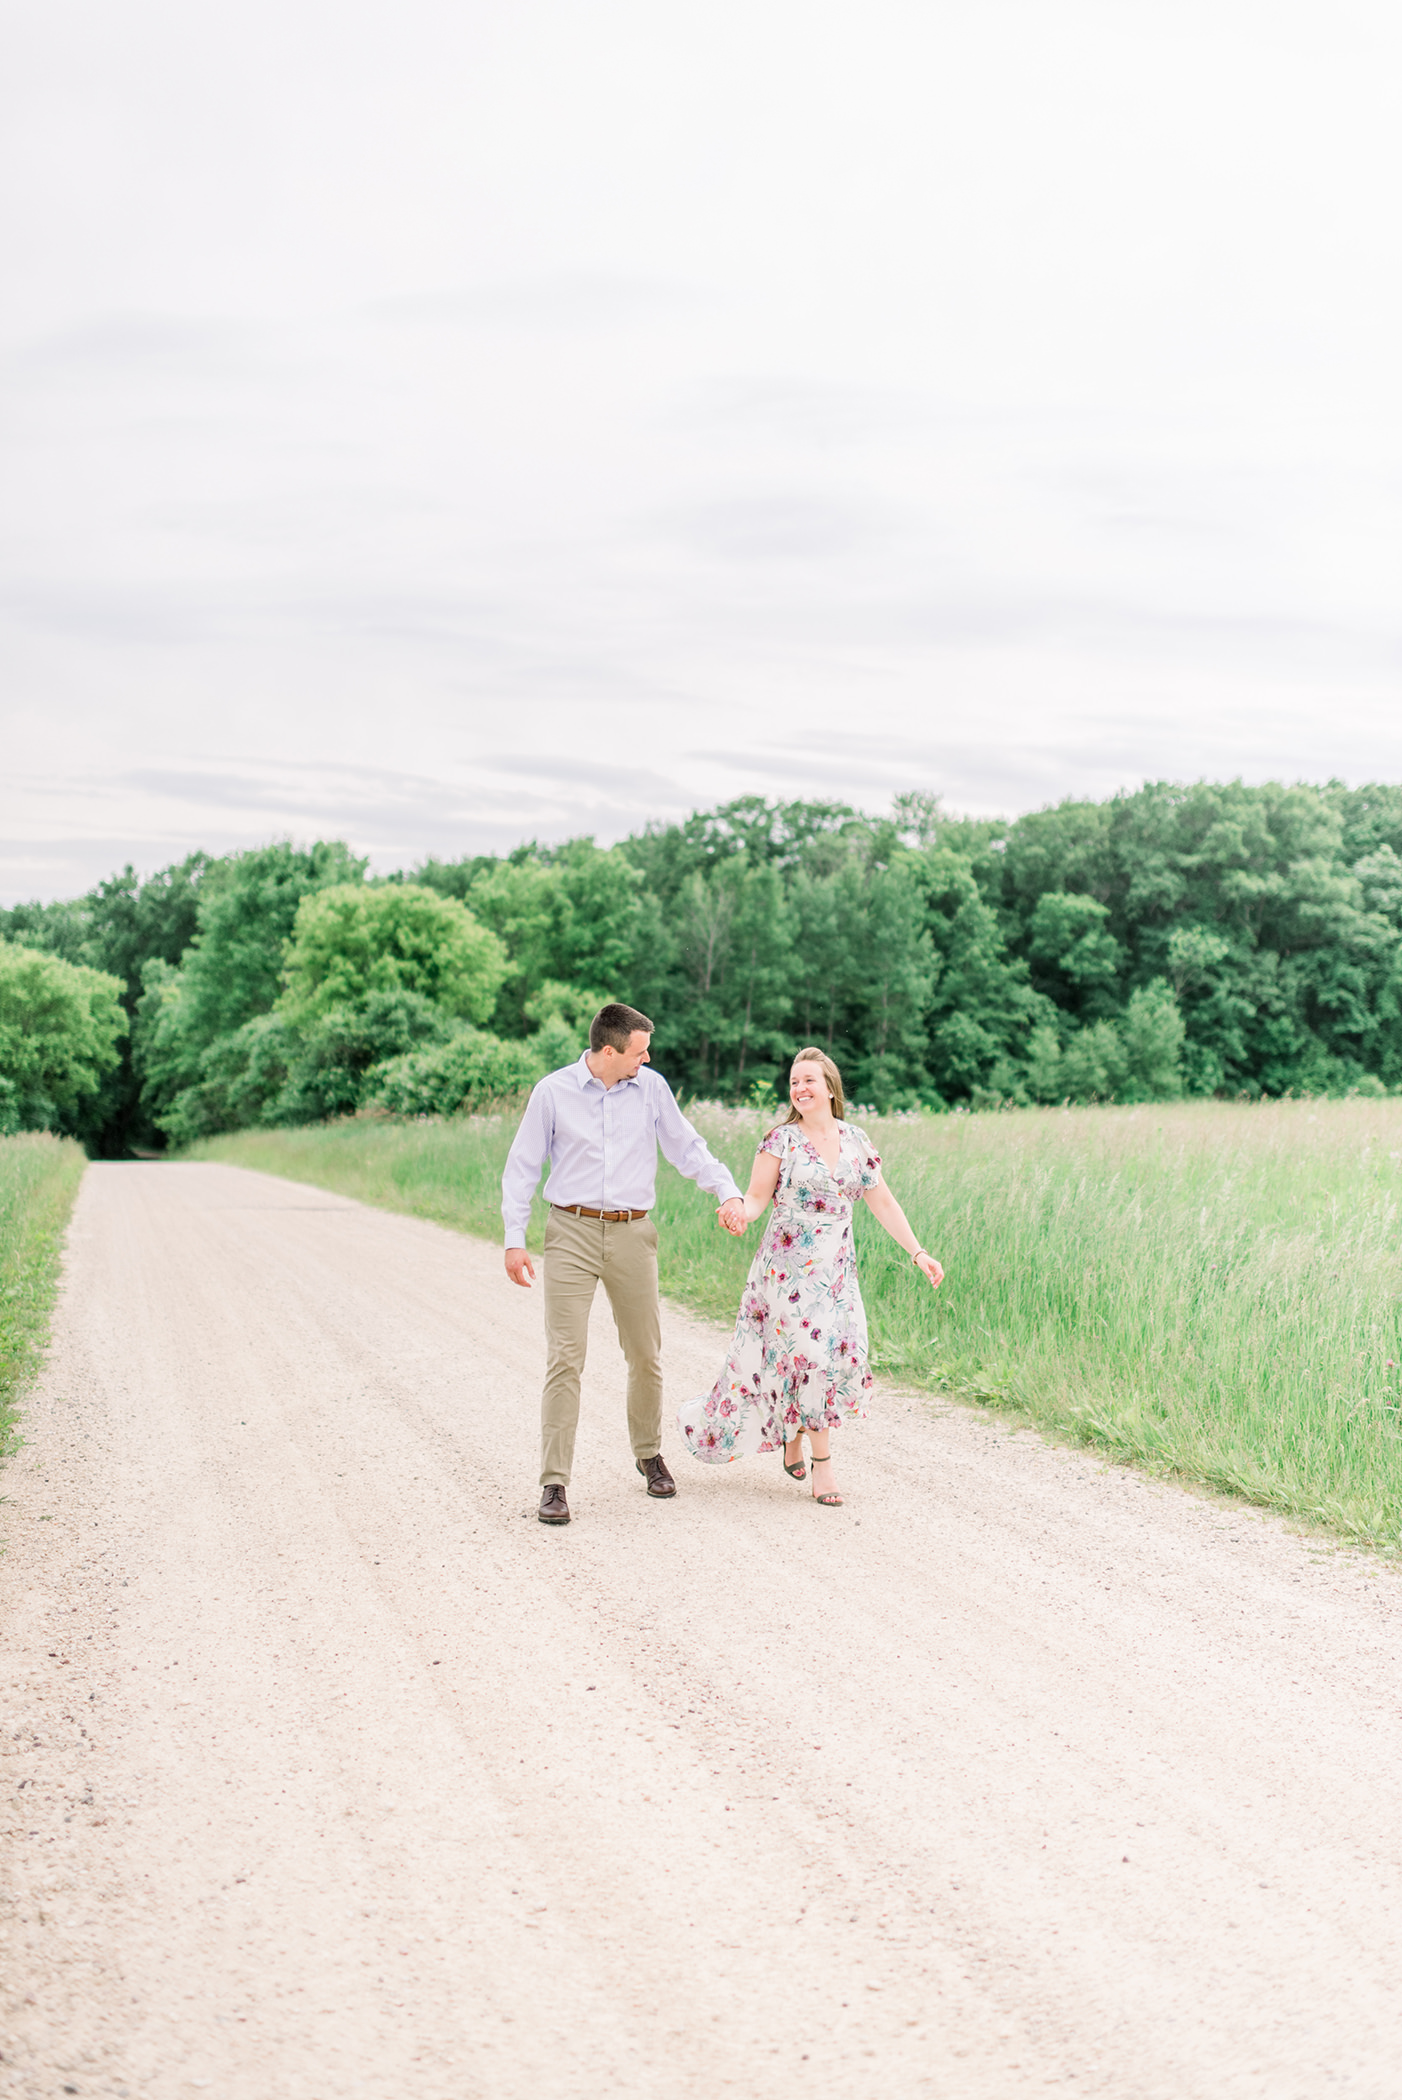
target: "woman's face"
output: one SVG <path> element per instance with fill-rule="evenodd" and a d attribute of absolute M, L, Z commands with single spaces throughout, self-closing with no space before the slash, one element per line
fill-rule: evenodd
<path fill-rule="evenodd" d="M 800 1061 L 792 1067 L 790 1081 L 790 1100 L 801 1115 L 832 1106 L 825 1074 L 821 1066 L 811 1061 Z"/>

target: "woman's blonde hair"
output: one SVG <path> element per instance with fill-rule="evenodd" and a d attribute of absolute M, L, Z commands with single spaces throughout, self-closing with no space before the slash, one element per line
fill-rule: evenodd
<path fill-rule="evenodd" d="M 841 1074 L 835 1062 L 818 1047 L 810 1046 L 799 1050 L 791 1060 L 790 1073 L 799 1062 L 814 1062 L 823 1070 L 831 1098 L 833 1115 L 839 1121 L 845 1121 L 845 1098 Z M 801 1121 L 798 1111 L 791 1103 L 785 1122 L 791 1124 Z"/>

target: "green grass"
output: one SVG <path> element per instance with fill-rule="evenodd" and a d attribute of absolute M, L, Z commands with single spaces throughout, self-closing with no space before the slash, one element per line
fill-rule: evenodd
<path fill-rule="evenodd" d="M 0 1453 L 13 1444 L 16 1400 L 36 1368 L 48 1337 L 49 1318 L 57 1286 L 62 1239 L 85 1164 L 85 1156 L 79 1144 L 43 1132 L 0 1138 Z"/>
<path fill-rule="evenodd" d="M 484 1115 L 445 1119 L 349 1119 L 308 1128 L 240 1132 L 195 1142 L 180 1155 L 187 1160 L 217 1160 L 329 1188 L 372 1205 L 430 1219 L 466 1232 L 497 1239 L 502 1234 L 500 1178 L 517 1120 L 514 1116 Z M 539 1203 L 531 1241 L 539 1249 L 544 1215 Z"/>
<path fill-rule="evenodd" d="M 947 1283 L 934 1295 L 865 1212 L 858 1214 L 862 1277 L 879 1371 L 1000 1408 L 1109 1453 L 1318 1522 L 1385 1552 L 1402 1548 L 1402 1102 L 1361 1100 L 1040 1111 L 866 1121 L 919 1236 L 947 1265 Z M 496 1237 L 499 1176 L 514 1120 L 489 1117 L 442 1123 L 349 1123 L 308 1131 L 245 1134 L 196 1147 L 197 1154 L 264 1168 Z M 730 1319 L 756 1238 L 736 1244 L 717 1231 L 709 1201 L 665 1168 L 658 1182 L 664 1290 L 695 1309 Z M 694 1119 L 744 1182 L 761 1122 L 750 1112 L 701 1107 Z"/>

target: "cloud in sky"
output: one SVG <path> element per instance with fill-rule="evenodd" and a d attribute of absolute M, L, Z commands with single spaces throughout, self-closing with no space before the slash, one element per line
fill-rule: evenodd
<path fill-rule="evenodd" d="M 140 866 L 289 831 L 342 833 L 384 865 L 590 829 L 603 838 L 736 792 L 844 794 L 871 807 L 912 786 L 972 809 L 1009 810 L 1161 776 L 1399 777 L 1402 283 L 1394 212 L 1402 155 L 1392 104 L 1402 22 L 1378 0 L 1320 10 L 1255 0 L 1186 0 L 1169 15 L 1085 0 L 948 9 L 906 0 L 815 10 L 791 0 L 696 5 L 408 0 L 391 12 L 332 14 L 321 0 L 254 0 L 234 13 L 66 0 L 17 24 L 0 93 L 0 263 L 7 288 L 0 367 L 10 406 L 0 487 L 1 896 L 65 893 L 130 857 Z"/>

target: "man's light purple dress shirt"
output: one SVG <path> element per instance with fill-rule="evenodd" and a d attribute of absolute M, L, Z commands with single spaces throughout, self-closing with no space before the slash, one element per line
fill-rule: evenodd
<path fill-rule="evenodd" d="M 543 1193 L 548 1203 L 612 1210 L 650 1210 L 654 1204 L 657 1148 L 683 1174 L 723 1202 L 741 1194 L 732 1176 L 682 1114 L 666 1081 L 645 1065 L 634 1078 L 605 1089 L 582 1057 L 577 1062 L 548 1075 L 534 1087 L 503 1172 L 503 1210 L 506 1247 L 524 1247 L 531 1203 L 543 1160 L 549 1159 L 551 1170 Z"/>

